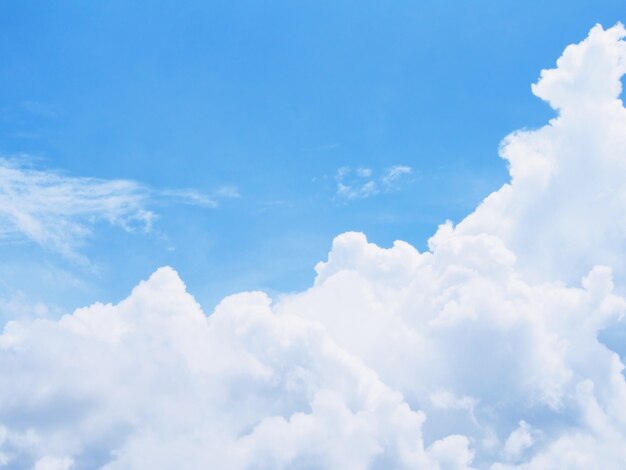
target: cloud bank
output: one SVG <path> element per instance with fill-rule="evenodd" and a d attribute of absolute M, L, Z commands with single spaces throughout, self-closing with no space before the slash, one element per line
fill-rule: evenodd
<path fill-rule="evenodd" d="M 599 331 L 617 327 L 626 308 L 623 274 L 626 236 L 626 112 L 619 98 L 626 65 L 625 30 L 619 24 L 608 31 L 596 25 L 582 43 L 567 47 L 555 69 L 544 71 L 532 91 L 558 111 L 558 116 L 540 130 L 514 132 L 503 141 L 501 154 L 510 164 L 511 182 L 492 194 L 459 225 L 443 224 L 429 242 L 429 250 L 422 253 L 401 240 L 386 250 L 368 242 L 362 233 L 345 233 L 335 239 L 327 260 L 317 265 L 315 284 L 307 291 L 271 299 L 263 292 L 247 292 L 225 298 L 209 316 L 205 315 L 172 268 L 161 268 L 117 305 L 94 304 L 56 320 L 38 319 L 7 322 L 0 340 L 0 463 L 9 468 L 65 469 L 191 468 L 257 468 L 582 469 L 621 469 L 626 459 L 626 384 L 621 357 L 598 340 Z"/>

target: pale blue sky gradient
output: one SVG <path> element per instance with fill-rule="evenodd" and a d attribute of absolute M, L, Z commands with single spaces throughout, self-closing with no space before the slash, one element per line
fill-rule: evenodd
<path fill-rule="evenodd" d="M 173 265 L 208 312 L 222 296 L 242 290 L 263 289 L 273 294 L 310 286 L 315 263 L 325 258 L 334 236 L 348 230 L 362 231 L 383 247 L 401 238 L 424 250 L 428 238 L 446 218 L 457 222 L 485 196 L 507 180 L 506 166 L 497 156 L 498 142 L 512 130 L 542 125 L 553 115 L 547 106 L 531 94 L 530 87 L 542 68 L 552 67 L 564 46 L 583 38 L 594 23 L 613 26 L 625 12 L 621 1 L 518 2 L 516 1 L 372 1 L 108 2 L 26 1 L 1 3 L 0 153 L 7 158 L 28 159 L 40 170 L 56 169 L 68 175 L 136 181 L 158 193 L 189 190 L 215 198 L 218 207 L 194 206 L 166 197 L 152 197 L 148 207 L 158 215 L 150 232 L 129 233 L 101 222 L 78 250 L 90 261 L 84 265 L 21 238 L 0 241 L 0 294 L 11 297 L 15 292 L 65 310 L 96 301 L 116 301 L 161 265 Z M 339 168 L 369 168 L 378 182 L 394 164 L 413 168 L 398 183 L 366 198 L 347 199 L 336 194 Z M 223 188 L 236 188 L 240 197 L 220 197 Z"/>

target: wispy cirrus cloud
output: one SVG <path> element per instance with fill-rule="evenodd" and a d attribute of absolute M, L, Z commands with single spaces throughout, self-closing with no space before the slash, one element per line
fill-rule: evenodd
<path fill-rule="evenodd" d="M 136 230 L 149 231 L 155 214 L 146 208 L 150 193 L 141 184 L 127 180 L 109 180 L 94 178 L 70 176 L 58 171 L 50 170 L 40 170 L 16 160 L 0 159 L 0 235 L 7 237 L 19 236 L 24 237 L 42 246 L 72 258 L 76 257 L 75 248 L 81 240 L 90 234 L 95 223 L 104 221 L 130 231 Z"/>
<path fill-rule="evenodd" d="M 175 202 L 210 208 L 217 207 L 220 199 L 239 196 L 235 187 L 223 187 L 208 195 L 192 189 L 162 191 L 153 189 L 136 181 L 121 179 L 106 179 L 72 176 L 60 171 L 35 168 L 28 160 L 0 158 L 0 238 L 26 238 L 49 250 L 59 253 L 68 258 L 80 260 L 77 248 L 92 232 L 97 223 L 104 222 L 130 232 L 150 232 L 157 214 L 150 208 L 158 197 L 171 199 Z"/>
<path fill-rule="evenodd" d="M 208 194 L 194 189 L 185 189 L 163 190 L 158 193 L 163 197 L 168 198 L 176 202 L 184 204 L 208 208 L 218 208 L 220 200 L 225 199 L 239 198 L 241 196 L 237 188 L 233 186 L 223 186 L 209 193 Z"/>

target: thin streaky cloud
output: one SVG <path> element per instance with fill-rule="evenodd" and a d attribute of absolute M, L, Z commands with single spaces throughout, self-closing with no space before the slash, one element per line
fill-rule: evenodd
<path fill-rule="evenodd" d="M 384 174 L 381 179 L 382 183 L 388 186 L 392 185 L 404 175 L 408 175 L 412 173 L 412 168 L 406 165 L 394 165 L 386 170 Z"/>
<path fill-rule="evenodd" d="M 341 146 L 339 143 L 328 143 L 330 144 L 325 144 L 314 147 L 303 149 L 306 151 L 317 151 L 322 152 L 335 150 Z"/>
<path fill-rule="evenodd" d="M 220 200 L 229 199 L 240 198 L 241 194 L 236 186 L 222 186 L 209 193 L 202 192 L 195 189 L 188 188 L 184 189 L 169 189 L 156 192 L 159 196 L 167 198 L 179 203 L 208 208 L 218 208 Z"/>
<path fill-rule="evenodd" d="M 165 190 L 160 193 L 160 195 L 177 202 L 185 204 L 199 206 L 199 207 L 214 208 L 218 207 L 218 202 L 213 198 L 207 195 L 192 189 L 183 189 L 179 190 Z"/>
<path fill-rule="evenodd" d="M 210 208 L 217 207 L 219 199 L 238 197 L 238 189 L 228 186 L 218 188 L 211 196 L 193 189 L 159 191 L 135 181 L 122 179 L 107 179 L 71 176 L 56 170 L 44 170 L 35 168 L 31 159 L 14 159 L 0 158 L 0 238 L 25 238 L 48 250 L 59 253 L 67 258 L 82 262 L 86 261 L 79 253 L 77 249 L 92 232 L 95 224 L 102 221 L 130 232 L 150 232 L 157 215 L 149 207 L 158 197 L 171 199 L 175 202 Z"/>
<path fill-rule="evenodd" d="M 93 225 L 99 221 L 104 221 L 130 231 L 138 230 L 149 231 L 155 215 L 146 208 L 148 194 L 143 186 L 135 182 L 127 180 L 108 180 L 93 178 L 69 176 L 55 170 L 38 170 L 7 159 L 0 159 L 0 218 L 3 235 L 18 234 L 42 246 L 71 258 L 78 257 L 75 249 L 79 242 L 91 233 Z"/>

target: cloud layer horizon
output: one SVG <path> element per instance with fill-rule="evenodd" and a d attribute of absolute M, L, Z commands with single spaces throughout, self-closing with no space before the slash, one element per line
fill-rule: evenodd
<path fill-rule="evenodd" d="M 597 339 L 601 332 L 620 327 L 626 304 L 626 111 L 620 98 L 626 65 L 626 30 L 619 24 L 607 30 L 597 24 L 581 43 L 567 47 L 554 69 L 544 70 L 532 91 L 559 114 L 541 129 L 516 131 L 502 141 L 501 156 L 508 162 L 511 181 L 489 196 L 457 226 L 447 221 L 429 241 L 429 250 L 422 253 L 401 240 L 386 250 L 368 242 L 364 234 L 352 232 L 336 236 L 327 260 L 318 264 L 312 288 L 272 299 L 262 292 L 245 292 L 224 298 L 210 315 L 205 314 L 172 268 L 162 267 L 118 304 L 95 304 L 58 319 L 20 319 L 7 322 L 0 338 L 0 374 L 8 379 L 0 389 L 0 467 L 48 469 L 207 468 L 288 468 L 551 469 L 619 469 L 626 460 L 626 383 L 621 356 Z"/>

